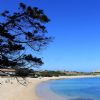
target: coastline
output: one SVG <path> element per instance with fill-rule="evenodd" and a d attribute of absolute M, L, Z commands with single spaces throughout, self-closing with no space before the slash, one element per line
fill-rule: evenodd
<path fill-rule="evenodd" d="M 64 79 L 80 78 L 89 78 L 96 77 L 100 77 L 100 75 L 85 75 L 83 76 L 67 76 L 51 77 L 35 78 L 26 78 L 26 79 L 28 83 L 26 86 L 24 86 L 18 83 L 16 79 L 12 78 L 0 78 L 0 84 L 1 82 L 0 87 L 0 100 L 41 100 L 41 97 L 37 94 L 36 90 L 39 84 L 41 84 L 43 82 L 51 80 Z"/>

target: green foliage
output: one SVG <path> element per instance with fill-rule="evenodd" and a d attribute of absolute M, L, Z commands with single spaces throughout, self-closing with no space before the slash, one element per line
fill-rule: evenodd
<path fill-rule="evenodd" d="M 100 72 L 84 72 L 70 71 L 49 71 L 48 70 L 44 71 L 38 72 L 39 76 L 46 77 L 59 76 L 75 76 L 88 75 L 100 75 Z"/>
<path fill-rule="evenodd" d="M 42 71 L 41 73 L 40 71 L 40 76 L 47 77 L 57 76 L 61 76 L 65 75 L 65 73 L 58 71 Z"/>
<path fill-rule="evenodd" d="M 19 76 L 23 77 L 30 76 L 30 73 L 34 73 L 35 72 L 31 69 L 25 68 L 21 68 L 16 70 L 16 75 Z"/>

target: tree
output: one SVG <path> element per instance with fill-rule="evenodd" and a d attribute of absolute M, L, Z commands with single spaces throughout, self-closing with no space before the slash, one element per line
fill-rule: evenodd
<path fill-rule="evenodd" d="M 27 6 L 23 3 L 21 3 L 20 2 L 18 11 L 14 12 L 15 13 L 11 13 L 8 11 L 4 11 L 4 12 L 0 14 L 1 17 L 3 17 L 3 20 L 1 20 L 0 25 L 0 68 L 12 68 L 17 70 L 21 68 L 29 68 L 39 66 L 43 64 L 43 62 L 41 58 L 38 58 L 33 55 L 34 51 L 35 51 L 39 52 L 44 46 L 48 46 L 47 45 L 52 39 L 51 37 L 47 37 L 46 35 L 47 31 L 45 25 L 47 23 L 50 21 L 48 17 L 47 16 L 43 11 L 44 10 L 39 9 L 36 7 Z M 27 51 L 29 48 L 33 50 L 33 53 L 31 54 L 27 53 Z"/>
<path fill-rule="evenodd" d="M 25 76 L 32 76 L 29 74 L 33 73 L 31 74 L 34 75 L 34 71 L 31 69 L 25 68 L 21 68 L 16 71 L 16 75 L 24 77 Z"/>

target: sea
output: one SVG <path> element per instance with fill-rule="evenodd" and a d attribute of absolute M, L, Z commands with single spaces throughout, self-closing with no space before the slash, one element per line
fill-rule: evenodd
<path fill-rule="evenodd" d="M 47 81 L 49 82 L 44 82 L 39 85 L 37 89 L 37 93 L 38 93 L 40 97 L 41 95 L 41 100 L 100 100 L 100 77 L 97 77 L 93 78 L 81 78 L 67 79 L 53 80 Z"/>

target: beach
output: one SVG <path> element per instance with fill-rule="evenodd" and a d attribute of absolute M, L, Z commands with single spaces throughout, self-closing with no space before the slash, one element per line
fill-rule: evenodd
<path fill-rule="evenodd" d="M 95 77 L 100 77 L 100 76 L 94 76 L 90 75 L 88 76 L 65 76 L 55 77 L 51 77 L 35 78 L 26 78 L 26 81 L 22 81 L 24 80 L 20 78 L 21 79 L 19 79 L 21 83 L 25 82 L 25 83 L 24 85 L 20 84 L 15 78 L 8 77 L 10 78 L 0 78 L 0 100 L 40 100 L 43 98 L 39 97 L 39 96 L 36 91 L 36 89 L 40 83 L 41 84 L 43 82 L 50 80 L 63 79 L 76 78 L 80 78 Z"/>

